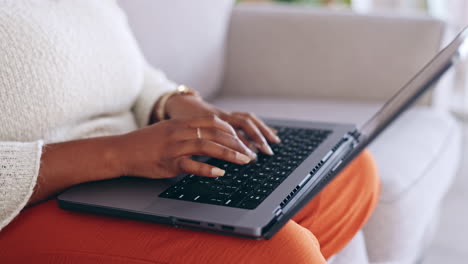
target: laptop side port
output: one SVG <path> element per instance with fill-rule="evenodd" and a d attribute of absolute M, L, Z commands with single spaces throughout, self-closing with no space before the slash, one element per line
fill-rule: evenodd
<path fill-rule="evenodd" d="M 233 232 L 235 229 L 233 226 L 221 225 L 221 229 L 225 231 L 228 231 Z"/>
<path fill-rule="evenodd" d="M 177 222 L 187 224 L 196 225 L 200 225 L 201 223 L 197 221 L 190 220 L 184 219 L 177 219 Z"/>

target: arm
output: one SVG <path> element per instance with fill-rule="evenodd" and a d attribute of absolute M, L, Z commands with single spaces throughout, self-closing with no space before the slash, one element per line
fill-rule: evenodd
<path fill-rule="evenodd" d="M 48 198 L 48 197 L 61 191 L 71 186 L 84 182 L 107 179 L 119 176 L 120 169 L 120 165 L 117 161 L 117 154 L 116 147 L 117 137 L 100 137 L 98 138 L 93 138 L 46 145 L 43 147 L 43 151 L 41 159 L 41 164 L 36 186 L 34 192 L 29 200 L 28 204 L 33 204 Z"/>
<path fill-rule="evenodd" d="M 194 155 L 205 155 L 238 164 L 245 164 L 256 158 L 256 154 L 249 149 L 240 139 L 231 125 L 212 114 L 207 116 L 184 119 L 162 121 L 150 126 L 122 135 L 84 139 L 47 145 L 43 146 L 42 141 L 28 143 L 12 142 L 0 142 L 0 230 L 10 222 L 27 204 L 32 205 L 58 193 L 71 186 L 90 181 L 109 179 L 125 175 L 152 178 L 170 178 L 182 173 L 195 174 L 200 176 L 213 177 L 224 176 L 224 170 L 189 158 Z"/>
<path fill-rule="evenodd" d="M 225 122 L 214 116 L 209 116 L 188 120 L 174 120 L 166 121 L 123 135 L 93 138 L 46 145 L 43 150 L 36 188 L 33 194 L 29 200 L 29 204 L 33 204 L 49 197 L 71 186 L 85 182 L 109 179 L 125 175 L 153 178 L 164 178 L 173 177 L 181 173 L 191 173 L 206 177 L 221 176 L 225 173 L 219 169 L 206 164 L 193 161 L 189 157 L 193 155 L 205 155 L 222 159 L 239 164 L 244 164 L 255 158 L 255 154 L 248 149 L 236 136 L 232 128 Z M 204 136 L 202 139 L 197 138 L 197 129 L 201 129 Z"/>

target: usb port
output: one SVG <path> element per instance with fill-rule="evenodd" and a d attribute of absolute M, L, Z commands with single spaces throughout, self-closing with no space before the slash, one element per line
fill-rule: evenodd
<path fill-rule="evenodd" d="M 234 227 L 233 226 L 221 225 L 222 230 L 231 231 L 231 232 L 234 231 Z"/>

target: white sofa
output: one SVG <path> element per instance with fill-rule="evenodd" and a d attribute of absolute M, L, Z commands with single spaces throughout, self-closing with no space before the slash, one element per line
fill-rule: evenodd
<path fill-rule="evenodd" d="M 436 53 L 440 46 L 444 25 L 437 20 L 421 17 L 363 15 L 278 5 L 234 5 L 232 0 L 165 1 L 161 0 L 142 1 L 120 0 L 138 40 L 150 63 L 164 70 L 171 79 L 194 87 L 215 104 L 227 109 L 249 111 L 268 117 L 362 123 Z M 436 224 L 440 202 L 453 179 L 459 162 L 461 144 L 460 129 L 447 110 L 431 107 L 431 98 L 427 97 L 419 105 L 408 112 L 385 132 L 370 148 L 377 161 L 382 181 L 382 194 L 376 212 L 365 227 L 346 248 L 332 259 L 329 263 L 414 263 L 422 257 Z"/>

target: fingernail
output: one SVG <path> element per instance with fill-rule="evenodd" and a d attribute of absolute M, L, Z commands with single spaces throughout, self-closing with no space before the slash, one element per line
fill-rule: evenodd
<path fill-rule="evenodd" d="M 252 158 L 255 159 L 259 158 L 258 157 L 256 153 L 252 151 L 251 150 L 252 154 Z"/>
<path fill-rule="evenodd" d="M 274 155 L 274 153 L 271 148 L 268 144 L 264 144 L 263 147 L 264 151 L 265 149 L 266 154 L 270 155 Z"/>
<path fill-rule="evenodd" d="M 252 154 L 252 159 L 255 160 L 258 158 L 258 154 L 257 154 L 259 150 L 258 149 L 258 148 L 253 145 L 249 145 L 249 149 L 252 151 L 253 155 Z"/>
<path fill-rule="evenodd" d="M 237 151 L 236 155 L 236 159 L 240 161 L 245 164 L 250 162 L 252 160 L 249 157 L 241 153 L 238 153 Z"/>
<path fill-rule="evenodd" d="M 274 138 L 276 143 L 280 143 L 281 141 L 281 139 L 277 136 L 275 134 Z"/>
<path fill-rule="evenodd" d="M 212 168 L 211 170 L 211 174 L 214 176 L 224 176 L 225 172 L 225 171 L 219 168 Z"/>
<path fill-rule="evenodd" d="M 252 159 L 256 159 L 257 158 L 257 154 L 249 148 L 247 148 L 249 155 L 251 158 Z"/>
<path fill-rule="evenodd" d="M 251 158 L 252 159 L 256 159 L 257 157 L 256 153 L 249 147 L 247 146 L 242 142 L 242 144 L 244 148 L 248 153 L 248 154 Z"/>
<path fill-rule="evenodd" d="M 273 151 L 272 150 L 268 144 L 267 143 L 261 144 L 255 143 L 256 148 L 262 152 L 269 155 L 274 155 Z"/>

